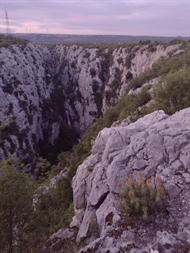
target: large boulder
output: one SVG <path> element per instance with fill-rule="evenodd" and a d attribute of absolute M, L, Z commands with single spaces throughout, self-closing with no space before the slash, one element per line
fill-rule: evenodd
<path fill-rule="evenodd" d="M 91 155 L 79 166 L 76 174 L 73 180 L 73 186 L 75 215 L 70 227 L 77 226 L 79 230 L 76 237 L 76 241 L 79 242 L 87 238 L 92 238 L 92 234 L 96 233 L 96 240 L 94 237 L 88 245 L 80 250 L 80 253 L 91 252 L 111 252 L 115 253 L 128 252 L 189 252 L 190 248 L 190 202 L 189 198 L 190 184 L 190 108 L 179 111 L 171 116 L 166 115 L 163 111 L 156 111 L 138 120 L 134 123 L 103 129 L 98 135 L 93 146 Z M 150 179 L 154 185 L 156 177 L 160 177 L 165 194 L 164 201 L 162 208 L 158 209 L 152 217 L 149 224 L 136 223 L 126 224 L 123 220 L 121 213 L 119 193 L 121 190 L 120 185 L 125 182 L 125 177 L 132 173 L 138 181 L 138 172 L 141 171 L 146 179 Z M 176 247 L 180 251 L 172 251 Z"/>

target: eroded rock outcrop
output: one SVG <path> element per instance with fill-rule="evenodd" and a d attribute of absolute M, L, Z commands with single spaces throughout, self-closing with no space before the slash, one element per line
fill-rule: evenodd
<path fill-rule="evenodd" d="M 0 53 L 1 68 L 0 71 L 0 120 L 5 119 L 8 115 L 12 115 L 13 117 L 8 129 L 1 134 L 1 146 L 0 150 L 1 158 L 5 158 L 8 152 L 13 153 L 18 157 L 26 158 L 28 156 L 34 159 L 37 157 L 37 144 L 39 140 L 44 138 L 43 130 L 47 129 L 47 122 L 44 121 L 42 105 L 46 101 L 50 101 L 50 94 L 53 86 L 47 82 L 47 78 L 50 77 L 44 64 L 44 57 L 46 54 L 47 49 L 28 44 L 25 46 L 11 46 L 9 49 L 5 48 L 1 48 Z M 54 128 L 54 139 L 49 141 L 52 142 L 58 137 L 60 125 L 52 125 L 52 131 Z"/>
<path fill-rule="evenodd" d="M 128 47 L 102 48 L 89 48 L 77 45 L 67 46 L 63 45 L 51 46 L 34 45 L 30 43 L 24 45 L 12 45 L 7 48 L 1 47 L 0 52 L 0 121 L 4 120 L 9 114 L 14 115 L 9 127 L 5 133 L 1 136 L 0 158 L 5 158 L 8 153 L 12 153 L 26 162 L 35 162 L 40 155 L 45 156 L 55 145 L 60 152 L 64 145 L 61 146 L 61 142 L 73 133 L 72 127 L 76 128 L 79 135 L 83 134 L 93 121 L 101 115 L 116 102 L 121 95 L 123 95 L 129 83 L 129 79 L 138 75 L 143 71 L 151 67 L 153 63 L 161 57 L 167 57 L 169 52 L 174 52 L 178 49 L 180 45 L 155 45 L 152 51 L 149 45 L 134 46 Z M 69 142 L 73 145 L 78 137 L 76 133 Z"/>
<path fill-rule="evenodd" d="M 78 167 L 77 172 L 73 180 L 74 203 L 75 213 L 70 227 L 77 228 L 76 242 L 86 241 L 88 245 L 79 250 L 80 253 L 94 252 L 98 253 L 151 252 L 188 252 L 190 248 L 190 202 L 189 198 L 190 186 L 190 107 L 178 112 L 171 116 L 166 115 L 163 111 L 156 111 L 128 125 L 124 123 L 118 126 L 103 129 L 98 135 L 93 146 L 91 155 Z M 140 222 L 132 222 L 126 223 L 123 219 L 121 214 L 119 193 L 121 189 L 119 185 L 126 180 L 124 178 L 132 172 L 137 180 L 139 171 L 154 184 L 156 177 L 160 177 L 165 193 L 164 201 L 155 213 L 150 217 L 150 221 L 147 225 Z M 57 252 L 63 252 L 61 246 Z"/>

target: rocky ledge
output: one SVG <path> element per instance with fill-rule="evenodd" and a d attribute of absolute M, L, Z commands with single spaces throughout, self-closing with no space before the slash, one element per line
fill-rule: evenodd
<path fill-rule="evenodd" d="M 52 236 L 44 247 L 44 252 L 76 252 L 73 245 L 81 245 L 77 252 L 80 253 L 94 252 L 99 253 L 117 253 L 128 252 L 132 253 L 159 252 L 176 253 L 190 251 L 190 201 L 189 197 L 190 187 L 190 107 L 178 112 L 171 116 L 166 115 L 163 111 L 156 111 L 130 124 L 123 122 L 118 126 L 103 129 L 98 135 L 93 146 L 91 155 L 79 166 L 73 181 L 74 202 L 75 214 L 68 230 L 60 230 Z M 122 215 L 119 193 L 121 189 L 119 185 L 125 181 L 125 177 L 132 173 L 137 181 L 139 173 L 141 171 L 146 179 L 150 179 L 154 186 L 156 177 L 160 177 L 165 194 L 161 204 L 149 218 L 149 223 L 144 223 L 136 219 L 132 218 L 126 221 Z"/>

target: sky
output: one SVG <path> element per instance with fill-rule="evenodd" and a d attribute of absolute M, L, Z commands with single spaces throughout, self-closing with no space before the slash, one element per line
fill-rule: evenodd
<path fill-rule="evenodd" d="M 7 33 L 6 10 L 8 17 L 9 25 L 11 33 L 33 33 L 66 34 L 111 35 L 128 35 L 139 36 L 143 35 L 152 36 L 182 36 L 189 37 L 190 33 L 190 0 L 0 0 L 0 33 Z"/>

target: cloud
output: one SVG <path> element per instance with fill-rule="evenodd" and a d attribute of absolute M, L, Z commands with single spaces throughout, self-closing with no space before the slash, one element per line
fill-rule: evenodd
<path fill-rule="evenodd" d="M 189 19 L 190 13 L 190 1 L 184 0 L 158 0 L 93 0 L 13 0 L 1 0 L 0 5 L 0 20 L 1 32 L 5 30 L 5 7 L 7 8 L 11 30 L 17 32 L 26 32 L 26 31 L 43 33 L 49 31 L 49 33 L 92 34 L 113 34 L 136 35 L 178 36 L 176 35 L 188 36 L 190 31 Z"/>

